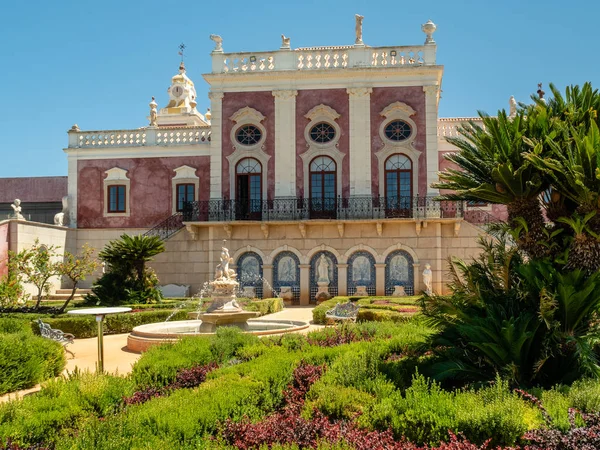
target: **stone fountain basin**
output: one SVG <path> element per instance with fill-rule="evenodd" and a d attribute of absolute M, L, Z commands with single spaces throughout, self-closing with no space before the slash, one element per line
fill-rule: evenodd
<path fill-rule="evenodd" d="M 154 345 L 169 342 L 175 342 L 183 337 L 196 336 L 208 336 L 215 333 L 199 332 L 202 320 L 187 320 L 183 321 L 163 322 L 142 325 L 135 327 L 128 336 L 127 349 L 133 352 L 142 352 Z M 295 332 L 309 328 L 308 322 L 284 320 L 265 320 L 255 319 L 247 321 L 247 327 L 242 332 L 260 336 L 281 334 Z"/>

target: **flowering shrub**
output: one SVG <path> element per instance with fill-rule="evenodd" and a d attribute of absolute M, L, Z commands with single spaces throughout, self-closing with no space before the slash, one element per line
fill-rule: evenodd
<path fill-rule="evenodd" d="M 356 328 L 352 328 L 348 326 L 343 326 L 339 327 L 336 327 L 332 329 L 327 329 L 320 332 L 314 332 L 308 335 L 307 340 L 309 344 L 324 347 L 331 347 L 361 341 L 369 341 L 373 339 L 373 334 L 364 329 L 360 330 Z"/>
<path fill-rule="evenodd" d="M 144 403 L 154 398 L 164 396 L 173 390 L 185 388 L 192 388 L 196 387 L 205 381 L 208 373 L 218 367 L 217 363 L 212 362 L 208 364 L 196 366 L 188 369 L 184 369 L 178 372 L 175 381 L 163 387 L 154 387 L 150 386 L 135 392 L 132 396 L 126 397 L 123 400 L 125 405 L 131 405 Z"/>
<path fill-rule="evenodd" d="M 531 444 L 525 447 L 526 450 L 544 450 L 548 449 L 565 450 L 594 450 L 600 448 L 600 413 L 596 412 L 591 414 L 582 413 L 573 408 L 569 408 L 569 420 L 571 427 L 566 433 L 556 429 L 539 429 L 528 432 L 524 435 L 524 439 L 529 440 Z M 583 426 L 578 426 L 576 422 L 578 417 L 586 424 Z"/>

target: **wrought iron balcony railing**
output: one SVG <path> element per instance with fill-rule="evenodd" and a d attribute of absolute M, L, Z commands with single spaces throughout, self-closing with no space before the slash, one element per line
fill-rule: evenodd
<path fill-rule="evenodd" d="M 260 221 L 298 221 L 319 219 L 342 220 L 378 219 L 393 218 L 417 219 L 438 218 L 462 218 L 464 211 L 463 202 L 458 201 L 438 201 L 431 197 L 380 197 L 357 196 L 353 197 L 321 198 L 317 199 L 301 198 L 277 198 L 270 200 L 214 200 L 189 202 L 184 205 L 183 222 L 226 222 L 243 220 Z"/>

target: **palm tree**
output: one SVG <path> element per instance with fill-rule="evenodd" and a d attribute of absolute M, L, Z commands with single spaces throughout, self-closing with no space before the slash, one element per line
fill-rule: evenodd
<path fill-rule="evenodd" d="M 158 254 L 164 252 L 165 248 L 164 244 L 160 238 L 156 236 L 147 236 L 141 235 L 131 236 L 124 233 L 118 240 L 110 241 L 103 250 L 99 253 L 99 257 L 108 264 L 113 272 L 120 272 L 124 275 L 132 275 L 135 279 L 136 284 L 140 290 L 144 289 L 145 264 Z"/>
<path fill-rule="evenodd" d="M 547 253 L 547 247 L 543 246 L 545 224 L 539 197 L 549 187 L 539 169 L 523 156 L 531 148 L 524 138 L 526 136 L 543 136 L 548 128 L 548 119 L 542 107 L 526 116 L 522 110 L 514 117 L 508 117 L 504 111 L 499 112 L 498 117 L 491 117 L 479 112 L 483 126 L 472 121 L 459 129 L 460 137 L 446 139 L 459 149 L 459 152 L 450 154 L 445 157 L 456 165 L 459 169 L 448 169 L 440 174 L 440 182 L 433 185 L 437 188 L 454 191 L 452 193 L 441 195 L 441 199 L 456 200 L 474 200 L 506 205 L 509 215 L 509 224 L 516 228 L 519 217 L 523 219 L 527 226 L 522 228 L 516 241 L 531 257 L 544 257 Z"/>

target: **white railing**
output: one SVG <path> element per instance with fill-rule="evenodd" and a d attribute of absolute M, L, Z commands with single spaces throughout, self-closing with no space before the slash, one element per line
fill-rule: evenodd
<path fill-rule="evenodd" d="M 133 130 L 81 131 L 77 129 L 73 129 L 69 130 L 69 148 L 104 148 L 153 146 L 157 145 L 164 146 L 169 146 L 203 144 L 208 144 L 210 141 L 210 127 L 168 127 L 152 128 L 151 127 Z"/>
<path fill-rule="evenodd" d="M 479 125 L 483 125 L 481 119 L 476 117 L 472 118 L 463 118 L 439 119 L 437 129 L 438 137 L 456 137 L 460 136 L 458 129 L 460 126 L 472 121 Z"/>
<path fill-rule="evenodd" d="M 263 72 L 293 70 L 345 69 L 358 67 L 362 68 L 369 67 L 375 68 L 400 67 L 436 64 L 436 44 L 427 44 L 420 46 L 381 47 L 353 46 L 301 48 L 295 50 L 285 49 L 268 52 L 222 53 L 216 51 L 212 53 L 212 73 L 234 73 Z"/>

